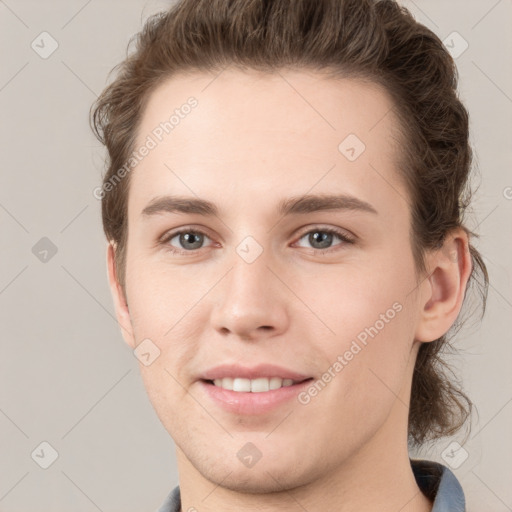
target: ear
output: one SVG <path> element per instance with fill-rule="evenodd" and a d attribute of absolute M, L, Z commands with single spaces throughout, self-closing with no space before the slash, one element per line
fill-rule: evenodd
<path fill-rule="evenodd" d="M 115 250 L 113 242 L 109 242 L 107 248 L 107 264 L 109 284 L 114 303 L 118 323 L 121 329 L 121 332 L 125 341 L 132 349 L 136 349 L 133 332 L 128 305 L 125 299 L 122 288 L 118 280 L 115 259 Z"/>
<path fill-rule="evenodd" d="M 463 228 L 458 228 L 447 235 L 442 247 L 427 256 L 427 270 L 429 270 L 429 277 L 421 284 L 421 305 L 420 318 L 415 335 L 415 339 L 421 342 L 427 342 L 435 340 L 446 334 L 456 320 L 462 306 L 468 280 L 471 273 L 472 263 L 469 247 L 468 235 Z"/>

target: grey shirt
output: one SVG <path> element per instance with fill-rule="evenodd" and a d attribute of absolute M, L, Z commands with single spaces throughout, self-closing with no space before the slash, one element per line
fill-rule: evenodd
<path fill-rule="evenodd" d="M 464 494 L 460 484 L 454 474 L 446 466 L 431 461 L 410 459 L 413 472 L 419 487 L 426 496 L 433 501 L 433 507 L 431 512 L 464 512 L 466 511 Z M 181 504 L 179 486 L 176 486 L 170 493 L 162 505 L 157 512 L 180 512 Z"/>

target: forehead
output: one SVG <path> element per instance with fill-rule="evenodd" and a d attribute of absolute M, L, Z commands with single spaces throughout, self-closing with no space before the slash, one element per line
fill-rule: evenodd
<path fill-rule="evenodd" d="M 151 149 L 140 161 L 131 175 L 130 202 L 140 211 L 146 202 L 154 196 L 169 193 L 191 194 L 244 201 L 243 190 L 247 188 L 266 197 L 300 194 L 315 186 L 315 192 L 329 191 L 334 187 L 355 195 L 371 185 L 384 188 L 384 180 L 393 182 L 395 188 L 401 186 L 396 171 L 396 155 L 399 150 L 397 122 L 392 110 L 393 104 L 388 94 L 378 85 L 353 79 L 333 79 L 314 72 L 284 70 L 270 74 L 226 69 L 219 74 L 195 73 L 177 75 L 162 83 L 149 97 L 139 125 L 135 149 L 140 148 L 150 140 Z"/>

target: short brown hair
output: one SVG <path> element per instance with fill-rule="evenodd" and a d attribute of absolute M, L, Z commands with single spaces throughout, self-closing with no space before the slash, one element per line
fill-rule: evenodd
<path fill-rule="evenodd" d="M 104 185 L 124 166 L 134 148 L 137 131 L 148 98 L 159 84 L 181 71 L 219 71 L 228 66 L 271 72 L 288 67 L 331 72 L 343 77 L 363 79 L 380 85 L 393 97 L 395 115 L 399 121 L 402 149 L 397 167 L 408 188 L 412 219 L 411 244 L 418 275 L 425 272 L 425 254 L 427 250 L 439 248 L 450 231 L 462 226 L 469 235 L 476 236 L 463 225 L 463 215 L 470 202 L 469 176 L 472 158 L 469 142 L 468 114 L 457 95 L 458 74 L 454 61 L 438 37 L 426 27 L 415 21 L 409 11 L 392 0 L 180 0 L 168 10 L 150 17 L 135 38 L 135 48 L 118 67 L 118 76 L 103 92 L 91 109 L 91 126 L 98 139 L 107 147 L 108 157 Z M 453 377 L 448 378 L 440 350 L 450 343 L 447 334 L 437 340 L 421 345 L 415 366 L 409 415 L 409 440 L 416 445 L 457 432 L 465 422 L 471 411 L 472 404 Z M 128 175 L 107 193 L 102 195 L 102 218 L 106 238 L 116 246 L 116 265 L 121 286 L 125 289 L 125 252 L 127 240 L 127 204 L 129 180 Z M 470 250 L 473 266 L 468 286 L 479 283 L 484 312 L 488 285 L 487 269 L 479 253 L 470 242 Z"/>

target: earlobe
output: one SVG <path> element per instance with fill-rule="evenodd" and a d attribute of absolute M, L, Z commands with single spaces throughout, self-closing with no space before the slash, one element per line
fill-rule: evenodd
<path fill-rule="evenodd" d="M 130 347 L 135 348 L 135 343 L 128 305 L 125 299 L 123 291 L 118 279 L 115 258 L 115 248 L 113 242 L 109 242 L 107 246 L 107 262 L 108 278 L 115 309 L 117 321 L 121 329 L 121 332 L 125 341 Z"/>
<path fill-rule="evenodd" d="M 415 339 L 422 342 L 427 342 L 435 340 L 446 334 L 456 320 L 462 306 L 468 280 L 471 273 L 472 264 L 467 233 L 460 227 L 446 237 L 443 247 L 429 254 L 428 261 L 429 274 L 421 286 L 420 320 L 416 330 Z"/>

